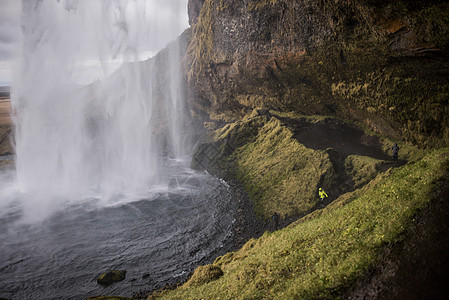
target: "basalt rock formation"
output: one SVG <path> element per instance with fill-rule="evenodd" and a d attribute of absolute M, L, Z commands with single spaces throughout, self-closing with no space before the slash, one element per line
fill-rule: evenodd
<path fill-rule="evenodd" d="M 189 0 L 189 20 L 193 28 L 193 36 L 186 55 L 186 67 L 188 72 L 192 102 L 198 112 L 204 112 L 212 122 L 234 121 L 255 108 L 273 109 L 279 111 L 292 111 L 303 114 L 331 115 L 347 118 L 365 125 L 374 131 L 398 139 L 404 139 L 420 146 L 438 146 L 449 145 L 449 5 L 448 1 L 366 0 L 333 1 L 329 0 Z"/>

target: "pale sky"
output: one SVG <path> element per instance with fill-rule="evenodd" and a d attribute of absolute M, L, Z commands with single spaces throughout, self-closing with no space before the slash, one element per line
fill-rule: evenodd
<path fill-rule="evenodd" d="M 18 0 L 0 0 L 0 86 L 5 85 L 9 85 L 11 78 L 11 70 L 10 61 L 14 58 L 14 54 L 17 46 L 18 37 L 20 34 L 19 9 Z"/>
<path fill-rule="evenodd" d="M 167 45 L 171 41 L 175 39 L 188 27 L 187 0 L 95 0 L 96 2 L 90 2 L 93 0 L 43 0 L 41 1 L 58 3 L 68 9 L 81 1 L 88 1 L 86 3 L 98 3 L 101 1 L 108 4 L 121 2 L 126 3 L 130 9 L 138 11 L 145 10 L 144 14 L 140 14 L 140 20 L 131 18 L 127 18 L 128 22 L 127 26 L 131 29 L 140 25 L 148 23 L 148 28 L 146 33 L 134 38 L 139 39 L 143 39 L 147 36 L 151 36 L 151 40 L 145 43 L 139 43 L 145 45 L 146 49 L 138 49 L 141 57 L 145 58 L 156 53 Z M 17 58 L 21 44 L 21 0 L 0 0 L 0 86 L 10 84 L 13 76 L 13 61 Z M 99 67 L 99 61 L 96 61 L 94 56 L 90 59 L 86 57 L 86 66 L 90 66 L 94 69 Z M 142 20 L 142 16 L 145 16 L 145 20 Z M 29 1 L 38 1 L 36 0 L 26 0 Z"/>

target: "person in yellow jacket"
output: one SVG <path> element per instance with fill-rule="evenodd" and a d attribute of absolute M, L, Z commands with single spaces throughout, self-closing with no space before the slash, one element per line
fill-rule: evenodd
<path fill-rule="evenodd" d="M 319 188 L 319 196 L 321 201 L 323 201 L 325 197 L 329 197 L 328 196 L 325 191 L 321 188 Z"/>

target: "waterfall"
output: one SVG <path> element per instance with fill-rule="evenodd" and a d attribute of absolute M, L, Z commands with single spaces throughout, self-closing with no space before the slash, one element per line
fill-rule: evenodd
<path fill-rule="evenodd" d="M 148 59 L 154 51 L 152 45 L 160 45 L 165 37 L 179 35 L 181 29 L 187 27 L 187 21 L 181 22 L 177 18 L 167 21 L 161 6 L 170 6 L 171 11 L 185 12 L 186 1 L 173 0 L 169 1 L 117 0 L 57 0 L 35 1 L 22 0 L 22 15 L 23 45 L 12 98 L 15 139 L 17 184 L 24 193 L 29 193 L 62 197 L 81 197 L 88 195 L 103 198 L 111 198 L 121 195 L 145 193 L 162 183 L 161 175 L 164 171 L 163 156 L 180 159 L 187 154 L 184 139 L 186 135 L 186 111 L 180 62 L 180 44 L 174 41 L 158 56 Z M 89 70 L 92 66 L 98 67 L 94 76 Z M 160 23 L 165 24 L 161 34 Z"/>

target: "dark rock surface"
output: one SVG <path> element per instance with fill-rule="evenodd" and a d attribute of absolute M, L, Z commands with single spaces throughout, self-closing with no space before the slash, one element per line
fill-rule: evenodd
<path fill-rule="evenodd" d="M 192 0 L 188 2 L 188 8 L 189 24 L 192 26 L 197 23 L 201 8 L 205 0 Z"/>
<path fill-rule="evenodd" d="M 126 276 L 126 271 L 124 270 L 112 270 L 102 274 L 97 278 L 97 282 L 102 285 L 106 285 L 105 286 L 124 280 Z"/>
<path fill-rule="evenodd" d="M 288 0 L 266 1 L 237 0 L 223 1 L 216 0 L 196 1 L 190 0 L 189 5 L 193 35 L 186 59 L 193 102 L 198 110 L 206 112 L 211 119 L 229 121 L 239 119 L 243 113 L 256 108 L 269 108 L 284 111 L 294 111 L 306 114 L 324 114 L 341 116 L 364 123 L 373 130 L 397 138 L 405 138 L 412 142 L 425 146 L 449 145 L 449 81 L 449 58 L 448 54 L 449 38 L 449 4 L 445 1 L 376 1 L 356 0 L 348 1 Z M 197 19 L 197 9 L 202 4 L 201 11 Z"/>

